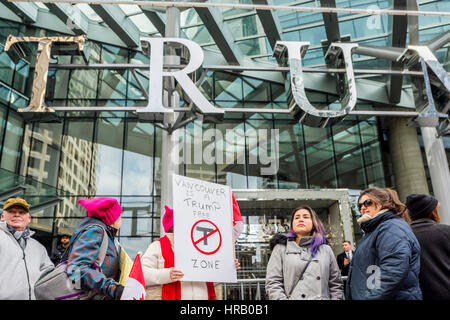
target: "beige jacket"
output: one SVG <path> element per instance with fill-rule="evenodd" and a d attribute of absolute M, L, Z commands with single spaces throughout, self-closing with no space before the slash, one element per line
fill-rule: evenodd
<path fill-rule="evenodd" d="M 162 296 L 162 285 L 172 282 L 170 278 L 170 268 L 164 268 L 164 259 L 161 252 L 160 241 L 155 241 L 149 245 L 141 260 L 143 272 L 146 285 L 146 300 L 161 300 Z M 208 300 L 208 290 L 205 282 L 195 282 L 181 281 L 181 300 Z M 173 249 L 173 233 L 168 233 L 166 234 L 169 239 Z"/>
<path fill-rule="evenodd" d="M 339 269 L 331 247 L 327 245 L 321 245 L 316 255 L 311 261 L 302 278 L 299 278 L 300 273 L 305 267 L 311 255 L 309 248 L 312 237 L 305 237 L 300 240 L 299 246 L 295 241 L 289 241 L 285 244 L 277 244 L 274 248 L 267 265 L 266 284 L 265 288 L 270 300 L 343 300 L 343 283 Z"/>

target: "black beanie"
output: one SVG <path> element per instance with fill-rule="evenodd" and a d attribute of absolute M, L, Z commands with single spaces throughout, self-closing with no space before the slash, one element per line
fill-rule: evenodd
<path fill-rule="evenodd" d="M 407 196 L 406 203 L 407 208 L 408 208 L 411 219 L 414 220 L 427 217 L 436 207 L 438 203 L 438 200 L 432 196 L 424 194 L 412 194 Z"/>

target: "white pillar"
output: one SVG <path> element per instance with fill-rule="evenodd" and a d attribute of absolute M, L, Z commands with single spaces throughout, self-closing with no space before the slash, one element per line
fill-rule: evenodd
<path fill-rule="evenodd" d="M 445 149 L 442 138 L 438 138 L 436 129 L 433 127 L 421 127 L 421 131 L 431 179 L 434 195 L 440 203 L 439 211 L 441 219 L 441 223 L 450 225 L 450 176 L 448 160 L 446 156 Z"/>
<path fill-rule="evenodd" d="M 178 130 L 169 133 L 163 129 L 162 138 L 161 171 L 161 207 L 160 232 L 161 236 L 164 235 L 164 229 L 162 225 L 162 219 L 165 213 L 164 206 L 166 205 L 173 209 L 172 182 L 173 174 L 178 174 L 178 159 L 179 155 Z M 166 11 L 166 16 L 165 37 L 179 37 L 180 25 L 180 9 L 173 7 L 168 7 Z M 169 97 L 167 95 L 165 101 L 170 103 L 170 107 L 179 107 L 179 97 L 175 90 L 168 90 L 173 94 Z M 171 49 L 170 51 L 170 55 L 165 58 L 165 63 L 175 64 L 180 62 L 179 57 L 175 56 L 175 51 Z M 170 89 L 171 84 L 173 81 L 164 80 L 165 88 Z M 173 123 L 177 117 L 176 112 L 173 119 L 164 119 L 165 122 Z"/>

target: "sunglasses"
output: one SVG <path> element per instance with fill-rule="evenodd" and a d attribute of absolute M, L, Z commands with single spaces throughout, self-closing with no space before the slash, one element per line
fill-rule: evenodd
<path fill-rule="evenodd" d="M 371 206 L 375 203 L 372 200 L 368 199 L 361 203 L 358 203 L 358 210 L 361 211 L 362 206 L 366 207 L 367 209 L 370 205 Z"/>

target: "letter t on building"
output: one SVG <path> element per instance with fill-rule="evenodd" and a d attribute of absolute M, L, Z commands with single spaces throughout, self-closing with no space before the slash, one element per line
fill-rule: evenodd
<path fill-rule="evenodd" d="M 52 48 L 53 43 L 60 43 L 59 47 L 67 47 L 68 43 L 75 43 L 78 47 L 78 51 L 83 51 L 85 42 L 85 35 L 77 36 L 67 36 L 45 37 L 18 37 L 9 35 L 5 45 L 5 51 L 9 50 L 13 44 L 21 42 L 38 42 L 36 66 L 35 67 L 35 75 L 32 88 L 32 94 L 29 106 L 27 108 L 17 110 L 20 112 L 55 112 L 51 108 L 44 107 L 44 103 L 46 88 L 50 57 L 53 49 L 55 51 L 59 48 L 56 46 Z"/>

